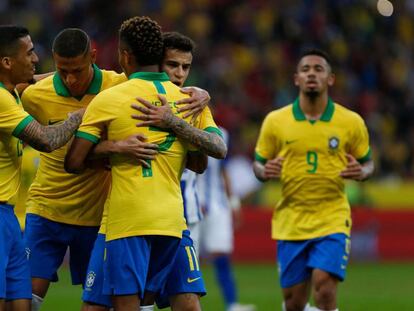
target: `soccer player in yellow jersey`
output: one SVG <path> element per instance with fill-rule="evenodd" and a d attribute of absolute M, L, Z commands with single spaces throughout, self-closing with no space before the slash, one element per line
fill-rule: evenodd
<path fill-rule="evenodd" d="M 365 180 L 373 173 L 374 165 L 370 155 L 368 132 L 363 120 L 359 115 L 332 101 L 328 94 L 329 87 L 333 86 L 335 79 L 328 56 L 321 50 L 309 50 L 300 58 L 294 78 L 295 85 L 299 88 L 299 96 L 292 104 L 269 113 L 263 122 L 255 152 L 254 172 L 259 180 L 280 179 L 282 183 L 282 198 L 275 208 L 272 223 L 272 238 L 277 239 L 278 262 L 280 273 L 280 279 L 284 300 L 284 310 L 290 311 L 315 310 L 338 310 L 336 301 L 338 281 L 343 281 L 349 256 L 351 220 L 350 209 L 344 190 L 344 179 Z M 307 303 L 312 291 L 316 307 L 310 307 Z"/>
<path fill-rule="evenodd" d="M 14 310 L 25 311 L 30 309 L 31 290 L 29 266 L 19 225 L 13 210 L 20 184 L 21 159 L 24 141 L 36 149 L 42 151 L 50 152 L 62 146 L 69 140 L 80 123 L 83 111 L 78 111 L 72 114 L 63 124 L 48 127 L 40 124 L 22 108 L 19 96 L 15 88 L 17 84 L 31 82 L 35 71 L 35 66 L 38 60 L 27 28 L 11 25 L 1 25 L 0 30 L 0 215 L 0 310 Z M 66 119 L 66 115 L 61 119 Z"/>
<path fill-rule="evenodd" d="M 39 169 L 28 193 L 25 235 L 26 246 L 30 253 L 30 259 L 33 293 L 32 310 L 38 310 L 51 282 L 57 281 L 57 270 L 62 262 L 68 246 L 70 250 L 70 266 L 73 284 L 83 284 L 91 250 L 93 246 L 100 223 L 103 209 L 110 183 L 110 172 L 103 169 L 89 169 L 79 175 L 68 174 L 63 168 L 67 145 L 51 153 L 41 153 Z M 84 31 L 74 28 L 68 28 L 58 34 L 53 43 L 53 56 L 56 66 L 56 73 L 25 89 L 22 97 L 23 107 L 43 125 L 59 123 L 65 118 L 66 114 L 77 109 L 86 107 L 93 98 L 101 91 L 122 82 L 126 81 L 126 76 L 112 71 L 101 70 L 95 64 L 96 50 L 91 48 L 90 39 Z M 142 144 L 143 149 L 138 155 L 142 158 L 153 159 L 157 146 L 140 142 L 137 135 L 129 140 L 130 144 L 137 146 Z M 122 149 L 122 143 L 117 146 Z"/>
<path fill-rule="evenodd" d="M 160 152 L 154 160 L 149 162 L 149 167 L 138 166 L 135 161 L 121 155 L 111 156 L 112 178 L 112 185 L 108 200 L 108 213 L 106 227 L 106 249 L 104 293 L 111 295 L 116 310 L 137 310 L 145 290 L 156 293 L 162 288 L 175 256 L 182 233 L 185 226 L 179 180 L 186 161 L 186 154 L 190 147 L 183 139 L 191 137 L 195 146 L 203 150 L 216 143 L 207 139 L 201 148 L 199 142 L 209 134 L 193 127 L 182 119 L 183 114 L 177 112 L 174 102 L 183 98 L 178 87 L 171 83 L 165 73 L 158 73 L 163 54 L 163 44 L 161 30 L 157 23 L 146 17 L 135 17 L 124 22 L 120 28 L 119 61 L 129 80 L 98 95 L 91 103 L 83 120 L 83 124 L 66 157 L 65 166 L 67 170 L 77 172 L 84 168 L 84 162 L 89 152 L 101 137 L 103 130 L 107 129 L 109 140 L 117 140 L 138 132 L 144 133 L 150 142 L 158 144 Z M 131 101 L 135 99 L 137 91 L 142 98 L 156 105 L 160 105 L 164 98 L 156 96 L 163 93 L 177 115 L 171 114 L 167 125 L 169 131 L 156 127 L 137 128 L 130 116 L 133 112 Z M 219 157 L 225 157 L 226 147 L 212 153 Z M 212 115 L 207 108 L 202 112 Z M 119 254 L 130 254 L 127 256 L 119 256 Z"/>
<path fill-rule="evenodd" d="M 166 289 L 161 298 L 157 299 L 158 306 L 166 307 L 171 303 L 172 310 L 201 310 L 199 296 L 204 295 L 206 291 L 199 267 L 198 260 L 194 250 L 189 230 L 184 230 L 183 235 L 174 265 L 167 282 Z M 163 33 L 164 51 L 163 61 L 161 65 L 161 71 L 165 71 L 173 83 L 180 87 L 184 85 L 190 71 L 195 44 L 191 39 L 177 32 Z M 110 297 L 102 294 L 103 272 L 103 260 L 105 237 L 105 221 L 104 218 L 91 255 L 83 295 L 84 305 L 82 310 L 99 311 L 109 310 L 112 305 Z M 203 137 L 204 141 L 211 139 L 217 141 L 216 146 L 210 143 L 209 150 L 204 150 L 208 155 L 216 149 L 224 149 L 224 144 L 217 136 L 217 129 L 213 120 L 199 120 L 203 123 L 199 126 L 206 132 L 210 132 L 209 137 Z M 199 172 L 204 167 L 207 155 L 192 152 L 188 154 L 186 167 Z M 160 120 L 167 119 L 172 112 L 167 104 L 150 110 L 149 118 L 158 119 L 157 115 L 161 113 Z M 141 310 L 153 310 L 154 295 L 148 292 L 141 304 Z M 184 108 L 190 108 L 192 115 L 202 106 L 194 103 Z M 159 126 L 158 121 L 153 121 L 152 126 Z M 183 179 L 181 179 L 181 187 L 183 187 Z M 110 143 L 110 140 L 101 144 Z"/>

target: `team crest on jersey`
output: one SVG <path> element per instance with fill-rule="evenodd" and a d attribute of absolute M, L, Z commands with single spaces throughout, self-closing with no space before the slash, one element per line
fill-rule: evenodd
<path fill-rule="evenodd" d="M 338 138 L 336 137 L 330 137 L 328 141 L 328 144 L 330 152 L 334 153 L 338 150 L 339 146 L 340 143 Z"/>
<path fill-rule="evenodd" d="M 26 256 L 28 261 L 30 258 L 31 252 L 30 248 L 26 247 L 25 250 Z"/>
<path fill-rule="evenodd" d="M 86 281 L 86 287 L 90 288 L 91 287 L 93 286 L 96 275 L 95 273 L 96 272 L 90 271 L 87 276 Z"/>

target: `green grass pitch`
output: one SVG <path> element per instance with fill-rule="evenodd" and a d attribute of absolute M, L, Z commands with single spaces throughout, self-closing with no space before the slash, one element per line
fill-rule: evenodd
<path fill-rule="evenodd" d="M 339 309 L 343 311 L 374 311 L 414 310 L 414 264 L 408 263 L 404 264 L 394 263 L 369 263 L 363 264 L 351 263 L 348 270 L 347 280 L 339 286 Z M 267 264 L 261 265 L 235 265 L 235 273 L 239 291 L 240 301 L 244 303 L 252 303 L 256 304 L 258 311 L 264 311 L 281 310 L 281 299 L 280 290 L 277 279 L 277 273 L 275 265 Z M 80 299 L 81 291 L 79 287 L 70 286 L 68 269 L 61 269 L 60 274 L 61 281 L 52 285 L 41 311 L 67 311 L 80 310 Z M 202 269 L 208 291 L 208 295 L 202 298 L 202 306 L 204 311 L 224 311 L 224 306 L 215 283 L 213 270 L 207 265 L 203 265 Z"/>

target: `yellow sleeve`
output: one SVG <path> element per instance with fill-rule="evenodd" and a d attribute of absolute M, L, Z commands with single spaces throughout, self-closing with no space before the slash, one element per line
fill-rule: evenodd
<path fill-rule="evenodd" d="M 275 158 L 279 150 L 277 150 L 278 142 L 277 135 L 276 137 L 277 132 L 277 128 L 275 127 L 276 123 L 272 114 L 272 113 L 267 115 L 263 122 L 259 135 L 258 142 L 257 140 L 255 151 L 255 160 L 256 160 L 264 164 L 268 161 L 267 160 Z"/>
<path fill-rule="evenodd" d="M 24 91 L 21 97 L 22 104 L 25 111 L 29 113 L 30 115 L 35 116 L 36 116 L 36 112 L 35 105 L 33 99 L 33 93 L 31 90 L 33 86 L 34 85 L 27 87 Z"/>
<path fill-rule="evenodd" d="M 212 115 L 210 108 L 206 106 L 201 113 L 197 118 L 194 124 L 191 124 L 195 127 L 210 133 L 215 133 L 221 137 L 223 138 L 223 134 L 216 124 Z M 193 152 L 198 151 L 198 148 L 194 146 L 190 143 L 188 146 L 190 152 Z"/>
<path fill-rule="evenodd" d="M 0 100 L 0 132 L 8 135 L 12 135 L 16 137 L 20 134 L 29 123 L 33 121 L 33 117 L 26 112 L 22 109 L 21 105 L 18 105 L 14 99 L 7 99 L 9 98 Z"/>
<path fill-rule="evenodd" d="M 207 105 L 203 110 L 202 112 L 197 119 L 195 124 L 193 125 L 196 127 L 205 131 L 217 133 L 219 136 L 223 137 L 223 135 L 218 127 L 215 122 L 210 109 Z"/>
<path fill-rule="evenodd" d="M 95 97 L 90 103 L 87 108 L 83 117 L 82 122 L 75 136 L 86 139 L 94 143 L 98 143 L 101 138 L 102 133 L 107 126 L 112 120 L 116 118 L 119 107 L 119 102 L 116 101 L 105 95 L 106 92 L 102 92 Z"/>
<path fill-rule="evenodd" d="M 350 152 L 361 164 L 371 159 L 371 152 L 369 144 L 369 137 L 367 129 L 363 119 L 358 115 L 357 122 L 353 126 L 353 130 L 351 139 Z"/>

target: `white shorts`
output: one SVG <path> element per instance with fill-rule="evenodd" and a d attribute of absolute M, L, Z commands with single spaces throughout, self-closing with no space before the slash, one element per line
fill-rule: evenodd
<path fill-rule="evenodd" d="M 198 243 L 201 253 L 205 253 L 209 254 L 216 253 L 221 253 L 230 254 L 233 250 L 233 235 L 232 212 L 230 208 L 225 208 L 221 209 L 214 209 L 209 214 L 205 215 L 204 219 L 200 222 L 200 227 Z M 193 236 L 192 231 L 191 234 Z"/>

